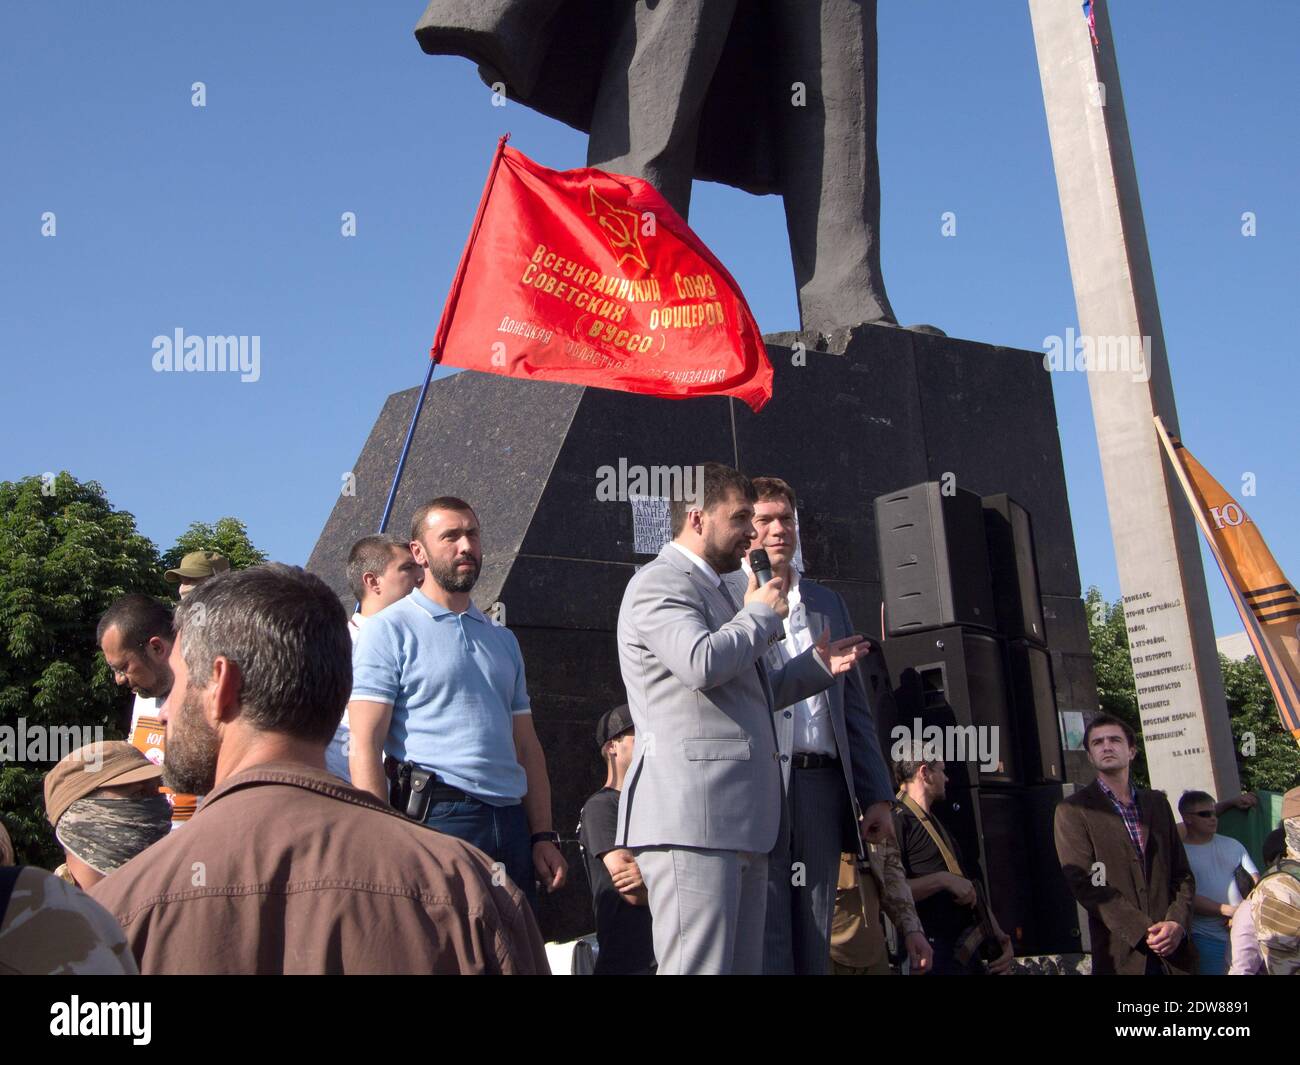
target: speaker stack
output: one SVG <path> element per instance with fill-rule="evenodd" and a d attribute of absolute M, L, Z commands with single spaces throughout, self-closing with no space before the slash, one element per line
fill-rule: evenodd
<path fill-rule="evenodd" d="M 877 497 L 875 514 L 885 617 L 883 651 L 894 692 L 893 722 L 881 722 L 883 750 L 891 749 L 893 725 L 959 727 L 946 734 L 968 742 L 949 752 L 947 801 L 936 810 L 967 856 L 979 860 L 999 924 L 1012 936 L 1017 954 L 1064 953 L 1081 950 L 1078 912 L 1061 875 L 1052 834 L 1052 815 L 1063 794 L 1064 768 L 1050 657 L 1046 645 L 1031 521 L 1028 511 L 1004 493 L 985 497 L 941 482 L 928 482 Z"/>

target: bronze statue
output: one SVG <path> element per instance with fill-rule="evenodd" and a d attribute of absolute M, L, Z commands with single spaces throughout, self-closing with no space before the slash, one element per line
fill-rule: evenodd
<path fill-rule="evenodd" d="M 862 322 L 895 323 L 881 274 L 879 247 L 880 188 L 876 142 L 877 0 L 431 0 L 415 32 L 425 53 L 462 55 L 476 61 L 485 83 L 504 86 L 507 97 L 589 133 L 588 165 L 646 178 L 686 217 L 693 178 L 718 181 L 758 194 L 780 193 L 784 202 L 803 329 L 825 331 Z"/>

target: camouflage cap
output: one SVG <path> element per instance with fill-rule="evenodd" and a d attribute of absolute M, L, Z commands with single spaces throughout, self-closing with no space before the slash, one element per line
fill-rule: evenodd
<path fill-rule="evenodd" d="M 227 558 L 216 551 L 196 551 L 185 554 L 177 567 L 166 571 L 164 576 L 168 583 L 176 584 L 200 580 L 231 569 Z"/>
<path fill-rule="evenodd" d="M 52 826 L 57 826 L 58 820 L 71 804 L 101 788 L 123 786 L 131 783 L 162 778 L 162 768 L 149 761 L 140 750 L 123 741 L 99 741 L 79 748 L 62 759 L 44 778 L 44 793 L 47 818 Z"/>

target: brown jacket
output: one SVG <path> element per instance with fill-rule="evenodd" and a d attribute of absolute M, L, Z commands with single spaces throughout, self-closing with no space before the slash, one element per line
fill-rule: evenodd
<path fill-rule="evenodd" d="M 120 921 L 142 973 L 439 973 L 548 973 L 542 940 L 530 908 L 519 891 L 502 873 L 494 885 L 491 861 L 473 846 L 412 822 L 325 771 L 296 763 L 271 763 L 233 775 L 207 796 L 192 820 L 102 880 L 90 893 Z"/>
<path fill-rule="evenodd" d="M 1176 952 L 1166 960 L 1169 974 L 1192 974 L 1196 968 L 1196 954 L 1190 936 L 1194 878 L 1168 802 L 1163 792 L 1138 789 L 1137 801 L 1146 839 L 1144 861 L 1139 860 L 1120 814 L 1096 781 L 1059 803 L 1055 816 L 1055 841 L 1063 874 L 1076 899 L 1088 911 L 1094 974 L 1143 975 L 1148 955 L 1143 947 L 1149 926 L 1167 920 L 1182 924 L 1185 935 Z"/>

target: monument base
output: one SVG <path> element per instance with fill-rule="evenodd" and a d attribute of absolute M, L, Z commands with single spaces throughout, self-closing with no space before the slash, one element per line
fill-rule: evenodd
<path fill-rule="evenodd" d="M 415 506 L 437 495 L 459 495 L 473 504 L 483 528 L 484 565 L 473 599 L 484 610 L 498 602 L 523 651 L 537 727 L 548 759 L 556 828 L 571 842 L 582 803 L 603 784 L 605 771 L 594 738 L 600 713 L 624 700 L 614 635 L 621 596 L 635 568 L 658 552 L 638 543 L 631 502 L 598 499 L 597 488 L 619 469 L 693 466 L 711 459 L 788 481 L 797 492 L 805 573 L 844 595 L 858 631 L 880 638 L 880 587 L 872 502 L 877 495 L 923 481 L 947 479 L 981 495 L 1006 492 L 1029 510 L 1035 529 L 1040 585 L 1059 710 L 1096 711 L 1097 702 L 1050 380 L 1040 354 L 886 326 L 863 325 L 831 334 L 785 333 L 765 337 L 775 376 L 773 401 L 758 415 L 728 397 L 673 401 L 618 392 L 462 372 L 430 386 L 393 512 L 389 530 L 405 538 Z M 339 497 L 307 565 L 353 606 L 344 575 L 350 544 L 376 529 L 419 389 L 390 395 L 354 467 L 356 495 Z M 586 877 L 576 842 L 567 843 L 571 885 L 541 905 L 547 939 L 568 939 L 590 930 L 593 922 Z"/>

